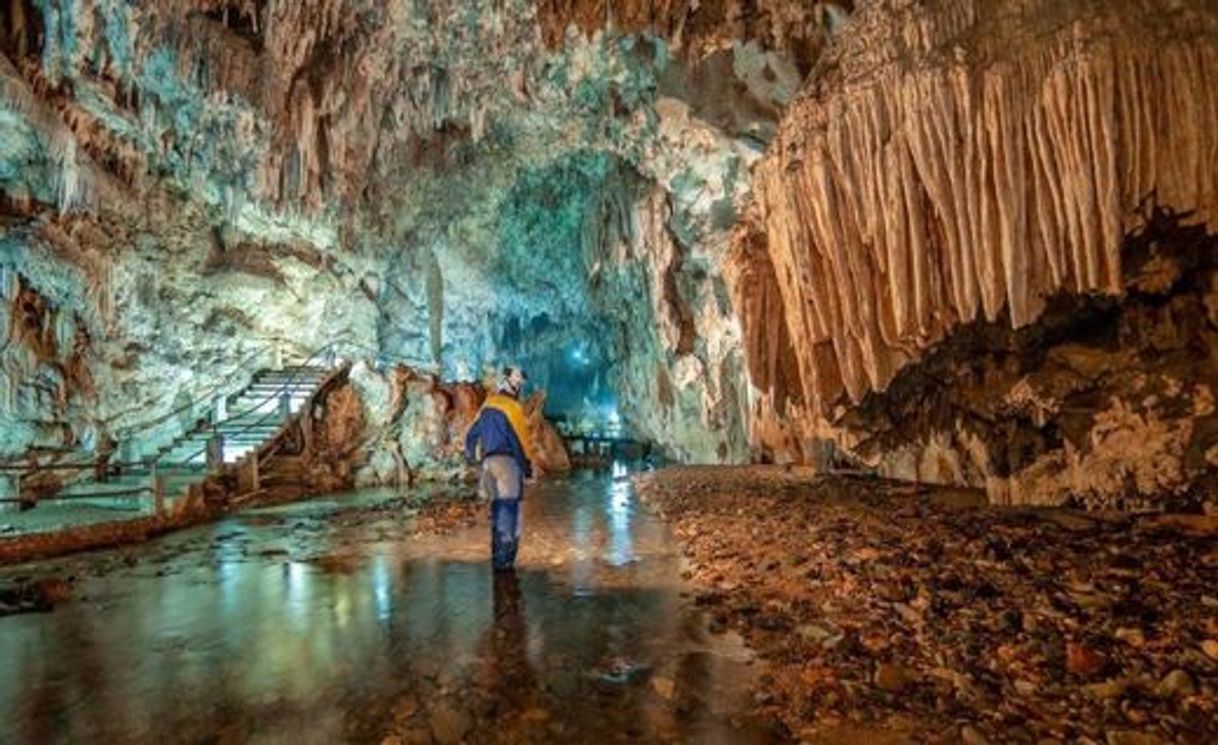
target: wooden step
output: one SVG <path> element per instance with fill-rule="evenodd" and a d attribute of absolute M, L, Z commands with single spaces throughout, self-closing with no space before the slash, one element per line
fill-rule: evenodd
<path fill-rule="evenodd" d="M 281 384 L 298 385 L 316 385 L 326 378 L 326 374 L 264 374 L 256 375 L 251 381 L 251 385 L 277 385 Z"/>
<path fill-rule="evenodd" d="M 231 425 L 233 426 L 220 425 L 216 427 L 215 433 L 226 436 L 234 434 L 259 434 L 268 437 L 277 432 L 281 428 L 282 423 L 277 422 L 275 423 L 252 425 Z"/>

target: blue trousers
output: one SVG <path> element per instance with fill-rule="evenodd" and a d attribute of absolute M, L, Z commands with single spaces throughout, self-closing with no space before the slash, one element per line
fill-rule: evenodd
<path fill-rule="evenodd" d="M 518 550 L 521 524 L 519 499 L 509 500 L 496 499 L 492 501 L 492 514 L 491 539 L 492 561 L 494 568 L 502 570 L 513 568 Z"/>
<path fill-rule="evenodd" d="M 520 503 L 523 493 L 523 475 L 519 466 L 514 459 L 508 456 L 492 455 L 483 460 L 479 487 L 484 499 L 489 499 L 491 504 L 491 548 L 492 562 L 495 569 L 503 570 L 512 568 L 516 558 L 521 534 L 522 522 L 520 512 Z"/>

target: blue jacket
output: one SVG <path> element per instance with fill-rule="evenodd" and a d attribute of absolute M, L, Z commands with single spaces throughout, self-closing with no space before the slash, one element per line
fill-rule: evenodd
<path fill-rule="evenodd" d="M 527 479 L 532 476 L 532 445 L 522 408 L 514 398 L 499 393 L 489 397 L 465 437 L 465 456 L 471 461 L 478 457 L 477 446 L 481 445 L 481 458 L 493 455 L 508 455 L 514 458 Z"/>

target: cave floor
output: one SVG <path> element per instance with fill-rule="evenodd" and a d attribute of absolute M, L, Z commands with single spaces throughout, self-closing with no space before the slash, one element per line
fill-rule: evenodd
<path fill-rule="evenodd" d="M 249 511 L 139 545 L 0 569 L 0 585 L 44 587 L 61 601 L 50 611 L 0 616 L 0 706 L 5 736 L 17 742 L 307 742 L 766 741 L 777 737 L 754 713 L 755 662 L 738 635 L 712 632 L 681 577 L 684 562 L 665 524 L 637 502 L 629 479 L 576 475 L 536 486 L 525 501 L 525 536 L 516 574 L 495 576 L 487 561 L 488 532 L 484 505 L 450 499 L 452 491 L 426 495 L 368 491 Z"/>
<path fill-rule="evenodd" d="M 690 561 L 686 577 L 698 587 L 696 600 L 712 617 L 712 629 L 738 632 L 759 657 L 761 705 L 806 742 L 823 741 L 843 725 L 879 727 L 900 741 L 997 742 L 1218 743 L 1218 517 L 1083 513 L 1068 510 L 988 507 L 978 493 L 856 478 L 814 476 L 780 468 L 746 468 L 674 468 L 638 477 L 639 497 L 669 520 Z"/>

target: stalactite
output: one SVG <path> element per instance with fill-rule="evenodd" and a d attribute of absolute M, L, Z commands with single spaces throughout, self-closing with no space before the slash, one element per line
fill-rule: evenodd
<path fill-rule="evenodd" d="M 425 286 L 427 301 L 429 328 L 429 336 L 432 361 L 438 365 L 442 364 L 444 308 L 444 280 L 440 263 L 434 251 L 429 251 L 424 261 L 426 269 Z"/>
<path fill-rule="evenodd" d="M 814 60 L 826 37 L 825 6 L 833 6 L 838 13 L 844 12 L 838 4 L 763 0 L 698 3 L 687 0 L 543 0 L 536 5 L 540 31 L 548 47 L 556 48 L 566 41 L 569 28 L 588 35 L 607 29 L 625 32 L 647 31 L 672 40 L 674 45 L 688 50 L 695 58 L 722 47 L 726 41 L 760 41 L 770 48 L 795 51 L 804 61 Z"/>
<path fill-rule="evenodd" d="M 50 173 L 52 194 L 30 195 L 53 202 L 62 211 L 91 206 L 98 199 L 115 194 L 112 179 L 102 174 L 87 155 L 79 152 L 74 134 L 54 112 L 39 98 L 6 57 L 0 54 L 0 101 L 5 108 L 24 117 L 38 128 L 39 135 L 46 140 L 46 154 Z"/>
<path fill-rule="evenodd" d="M 746 418 L 751 426 L 750 440 L 758 451 L 757 458 L 764 460 L 800 452 L 801 448 L 790 425 L 780 424 L 797 421 L 806 416 L 801 395 L 798 364 L 792 339 L 787 324 L 777 275 L 768 253 L 765 235 L 754 214 L 749 213 L 737 228 L 732 250 L 724 263 L 724 275 L 731 289 L 735 311 L 740 321 L 749 379 L 757 391 L 754 409 Z"/>
<path fill-rule="evenodd" d="M 67 212 L 83 202 L 79 166 L 77 159 L 76 139 L 71 136 L 54 139 L 51 154 L 52 159 L 56 164 L 56 173 L 57 177 L 55 187 L 58 208 L 60 212 Z"/>
<path fill-rule="evenodd" d="M 790 110 L 770 156 L 755 170 L 758 201 L 800 369 L 801 395 L 823 413 L 846 397 L 857 403 L 868 391 L 883 389 L 896 373 L 961 323 L 1007 315 L 1016 328 L 1035 320 L 1054 292 L 1121 292 L 1121 238 L 1139 228 L 1154 206 L 1190 215 L 1191 221 L 1218 226 L 1218 42 L 1218 16 L 1206 2 L 1178 3 L 1169 10 L 1148 0 L 1079 4 L 1064 14 L 1049 0 L 1027 3 L 956 0 L 933 7 L 898 0 L 869 4 L 823 60 L 806 93 Z"/>

